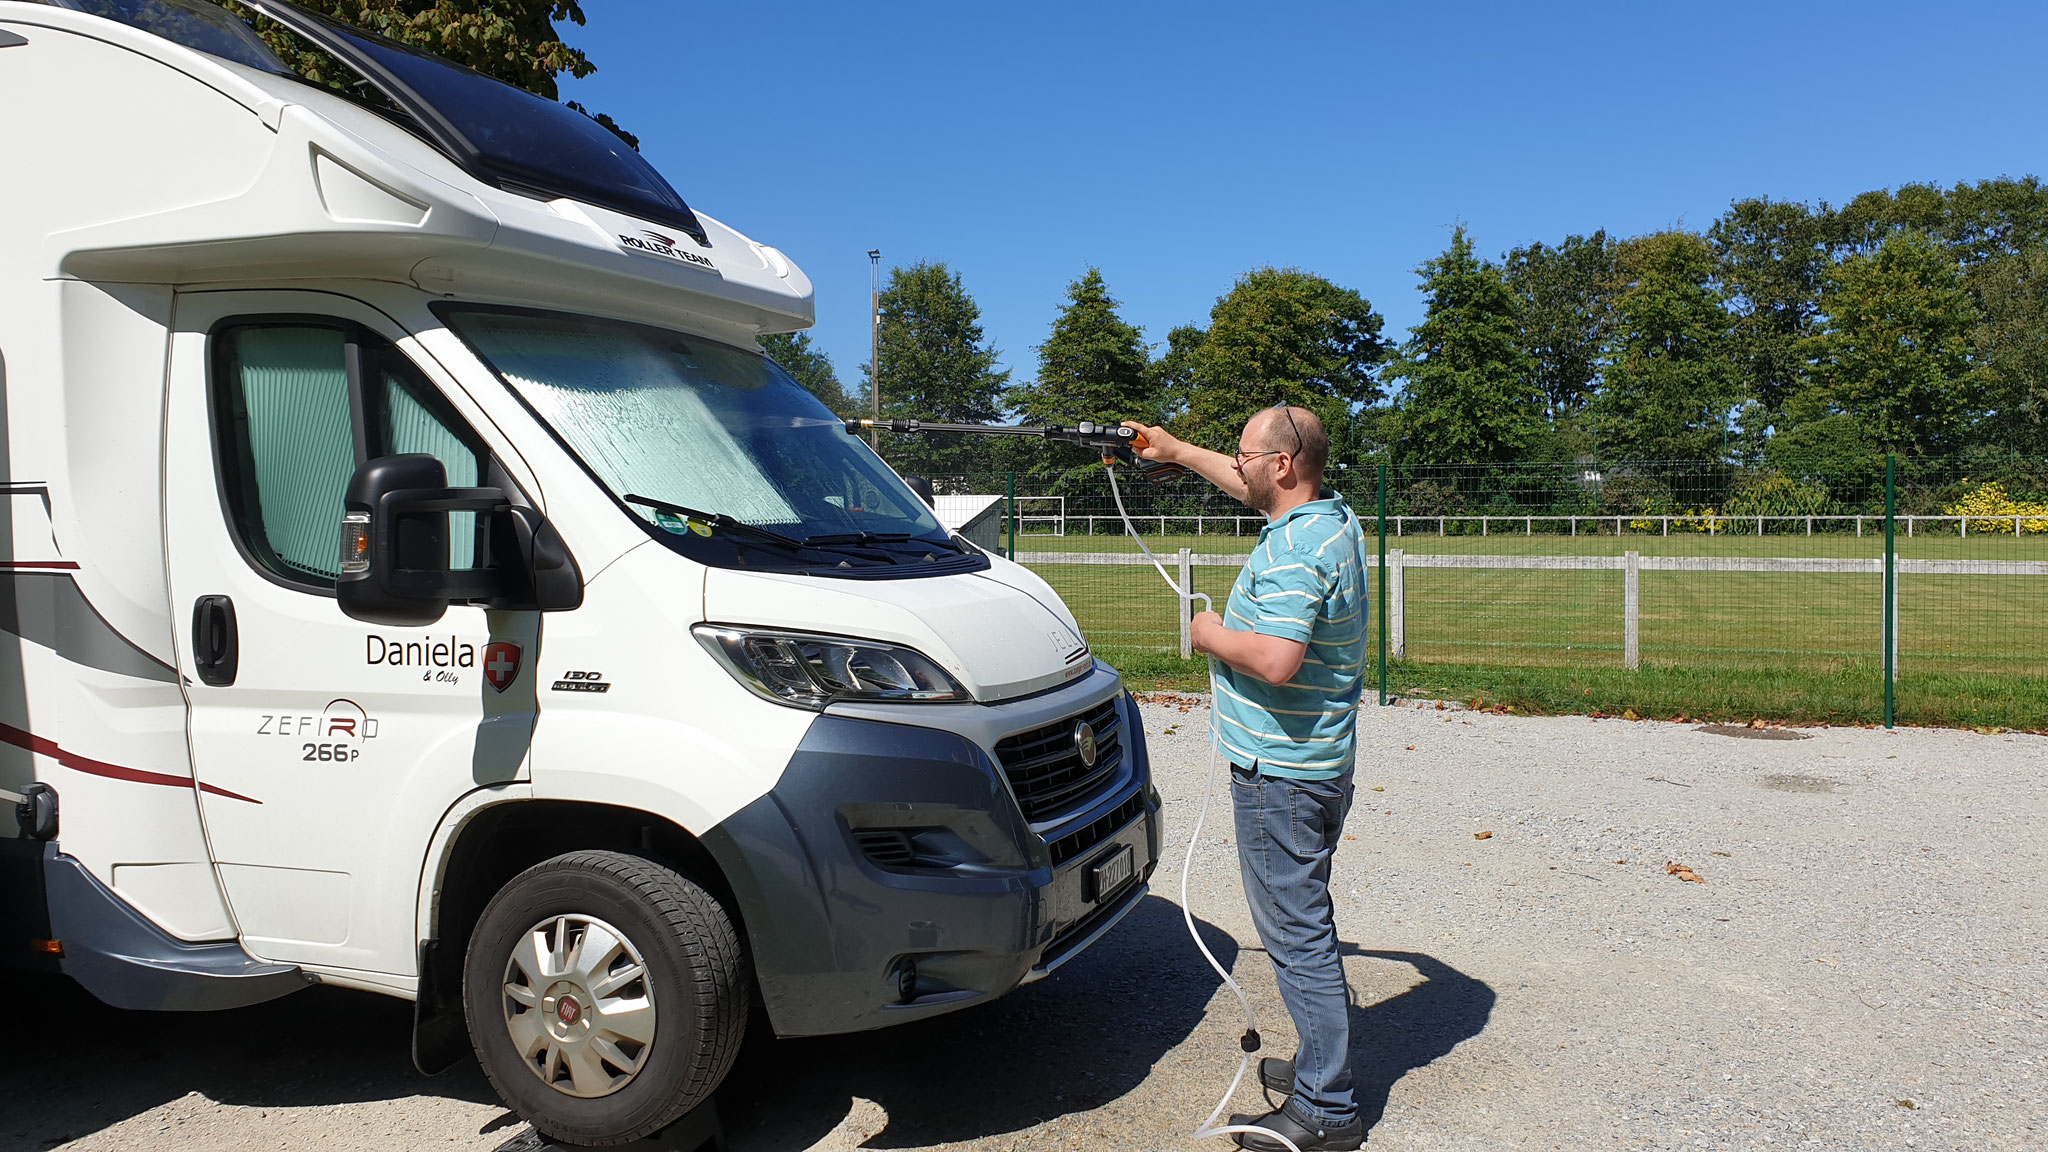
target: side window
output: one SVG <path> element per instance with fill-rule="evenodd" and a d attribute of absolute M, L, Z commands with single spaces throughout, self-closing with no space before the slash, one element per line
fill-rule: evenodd
<path fill-rule="evenodd" d="M 359 463 L 375 456 L 424 451 L 442 460 L 451 487 L 477 486 L 488 467 L 481 443 L 446 407 L 430 384 L 390 342 L 349 322 L 296 319 L 240 321 L 217 329 L 212 338 L 216 450 L 233 528 L 254 563 L 290 584 L 331 590 L 339 571 L 339 529 L 345 490 Z M 451 516 L 451 566 L 472 567 L 477 557 L 478 526 L 473 512 Z"/>

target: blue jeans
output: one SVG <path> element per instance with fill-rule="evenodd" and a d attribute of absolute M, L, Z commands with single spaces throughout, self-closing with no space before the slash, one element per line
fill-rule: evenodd
<path fill-rule="evenodd" d="M 1353 795 L 1351 775 L 1319 782 L 1264 776 L 1233 765 L 1232 788 L 1241 870 L 1253 921 L 1276 972 L 1277 984 L 1297 1030 L 1296 1082 L 1288 1109 L 1311 1126 L 1342 1127 L 1358 1117 L 1350 1070 L 1349 991 L 1340 963 L 1329 885 L 1333 857 Z"/>

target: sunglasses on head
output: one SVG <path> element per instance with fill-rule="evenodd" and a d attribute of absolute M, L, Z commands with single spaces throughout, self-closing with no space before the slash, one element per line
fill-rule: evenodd
<path fill-rule="evenodd" d="M 1303 441 L 1298 427 L 1291 414 L 1291 408 L 1284 400 L 1275 404 L 1274 408 L 1282 410 L 1286 415 L 1297 442 L 1297 447 L 1291 454 L 1298 457 L 1303 447 Z M 1264 450 L 1253 452 L 1238 451 L 1235 455 L 1235 464 L 1240 470 L 1245 462 L 1265 455 L 1288 454 L 1287 450 Z"/>

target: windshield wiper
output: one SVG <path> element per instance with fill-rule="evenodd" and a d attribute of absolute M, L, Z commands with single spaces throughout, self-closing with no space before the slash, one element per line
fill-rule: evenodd
<path fill-rule="evenodd" d="M 829 533 L 806 536 L 802 542 L 807 545 L 838 544 L 899 543 L 915 539 L 911 533 L 873 533 L 865 531 L 858 531 L 849 533 Z"/>
<path fill-rule="evenodd" d="M 876 533 L 858 530 L 858 532 L 818 534 L 805 537 L 803 543 L 808 546 L 839 547 L 854 547 L 878 545 L 906 545 L 931 547 L 962 555 L 968 554 L 968 550 L 950 537 L 941 539 L 901 532 Z"/>
<path fill-rule="evenodd" d="M 626 502 L 695 519 L 787 548 L 800 551 L 808 548 L 809 544 L 770 529 L 752 524 L 723 513 L 703 511 L 674 503 L 633 494 L 626 494 L 620 498 Z"/>

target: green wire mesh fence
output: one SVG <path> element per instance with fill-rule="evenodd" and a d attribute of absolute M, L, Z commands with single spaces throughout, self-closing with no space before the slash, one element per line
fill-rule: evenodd
<path fill-rule="evenodd" d="M 1896 589 L 1894 667 L 1897 718 L 1903 722 L 2048 729 L 2048 464 L 1900 460 L 1889 488 L 1883 460 L 1829 471 L 1747 468 L 1720 463 L 1392 465 L 1384 470 L 1386 518 L 1379 519 L 1381 469 L 1338 470 L 1330 482 L 1367 524 L 1369 562 L 1387 607 L 1374 626 L 1389 659 L 1372 670 L 1396 697 L 1476 698 L 1548 711 L 1634 711 L 1641 715 L 1883 722 L 1887 719 L 1885 587 L 1888 558 Z M 1199 685 L 1202 662 L 1184 659 L 1184 613 L 1128 536 L 1097 468 L 1050 477 L 1007 475 L 940 480 L 941 513 L 992 548 L 1007 548 L 1063 596 L 1099 653 L 1137 679 Z M 1136 527 L 1171 572 L 1222 603 L 1264 519 L 1196 480 L 1146 486 L 1123 474 L 1125 504 Z"/>

